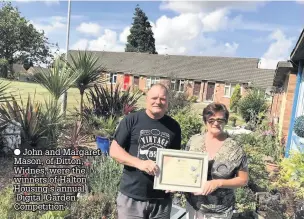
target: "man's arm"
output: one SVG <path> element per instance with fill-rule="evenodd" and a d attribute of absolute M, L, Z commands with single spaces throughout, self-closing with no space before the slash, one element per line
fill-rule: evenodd
<path fill-rule="evenodd" d="M 158 167 L 154 161 L 150 160 L 142 160 L 138 158 L 133 156 L 128 153 L 114 140 L 113 141 L 110 147 L 109 153 L 111 157 L 121 164 L 129 166 L 134 167 L 151 175 L 156 175 L 159 170 Z"/>
<path fill-rule="evenodd" d="M 139 168 L 141 165 L 142 160 L 141 160 L 138 158 L 131 155 L 124 150 L 116 141 L 117 140 L 113 140 L 112 144 L 111 144 L 109 152 L 110 156 L 114 158 L 115 160 L 124 165 L 130 166 L 139 169 Z"/>

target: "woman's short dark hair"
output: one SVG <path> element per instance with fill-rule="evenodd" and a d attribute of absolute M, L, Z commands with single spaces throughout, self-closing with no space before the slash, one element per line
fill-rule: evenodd
<path fill-rule="evenodd" d="M 208 119 L 214 115 L 218 112 L 222 112 L 224 113 L 224 117 L 227 122 L 229 117 L 229 112 L 224 104 L 218 103 L 211 103 L 205 107 L 203 111 L 203 119 L 204 123 L 206 123 Z"/>

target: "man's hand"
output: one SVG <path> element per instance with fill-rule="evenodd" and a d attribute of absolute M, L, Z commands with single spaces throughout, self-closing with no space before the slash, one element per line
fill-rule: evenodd
<path fill-rule="evenodd" d="M 193 194 L 195 195 L 208 195 L 210 194 L 222 186 L 222 180 L 210 180 L 212 181 L 208 181 L 203 185 L 202 192 L 199 192 Z"/>
<path fill-rule="evenodd" d="M 142 160 L 139 164 L 138 169 L 147 173 L 150 175 L 156 175 L 158 173 L 159 169 L 155 162 L 151 160 Z"/>

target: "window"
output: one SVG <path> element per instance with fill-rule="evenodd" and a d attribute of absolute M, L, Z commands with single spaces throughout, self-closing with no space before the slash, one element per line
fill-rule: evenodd
<path fill-rule="evenodd" d="M 147 77 L 146 82 L 146 88 L 148 89 L 154 84 L 156 84 L 160 82 L 160 78 L 158 77 Z"/>
<path fill-rule="evenodd" d="M 171 88 L 171 90 L 175 90 L 175 80 L 171 80 L 170 90 Z"/>
<path fill-rule="evenodd" d="M 116 84 L 117 80 L 117 74 L 111 73 L 107 73 L 106 76 L 106 80 L 108 84 Z"/>
<path fill-rule="evenodd" d="M 172 80 L 171 83 L 171 89 L 178 92 L 184 92 L 185 89 L 184 84 L 185 84 L 184 80 Z"/>
<path fill-rule="evenodd" d="M 235 85 L 227 84 L 226 82 L 224 89 L 224 95 L 225 97 L 229 97 L 229 99 L 232 95 L 234 91 L 235 87 Z"/>

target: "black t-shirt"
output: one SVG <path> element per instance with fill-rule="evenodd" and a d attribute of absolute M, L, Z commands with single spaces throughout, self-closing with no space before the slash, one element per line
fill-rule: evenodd
<path fill-rule="evenodd" d="M 172 118 L 166 115 L 159 120 L 155 120 L 149 117 L 144 110 L 128 115 L 120 122 L 113 139 L 131 155 L 137 157 L 142 160 L 147 160 L 149 159 L 155 161 L 156 157 L 157 148 L 164 148 L 181 150 L 181 130 L 179 124 Z M 120 185 L 120 192 L 130 197 L 139 200 L 160 199 L 170 196 L 161 190 L 153 190 L 154 177 L 136 168 L 125 165 L 124 168 Z"/>

